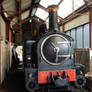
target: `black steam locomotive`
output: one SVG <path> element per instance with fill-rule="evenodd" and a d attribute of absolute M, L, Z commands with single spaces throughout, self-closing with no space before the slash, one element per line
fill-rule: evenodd
<path fill-rule="evenodd" d="M 71 83 L 75 83 L 76 86 L 80 88 L 84 86 L 86 81 L 85 80 L 85 67 L 82 65 L 77 64 L 74 52 L 74 50 L 72 47 L 72 45 L 73 39 L 69 36 L 64 33 L 61 33 L 58 28 L 57 21 L 57 11 L 58 7 L 54 5 L 48 7 L 49 13 L 49 32 L 44 34 L 45 35 L 41 36 L 39 40 L 28 40 L 24 41 L 24 57 L 25 71 L 26 89 L 31 92 L 37 90 L 43 86 L 47 87 L 45 90 L 45 91 L 51 87 L 54 90 L 58 89 L 69 88 L 69 86 Z"/>

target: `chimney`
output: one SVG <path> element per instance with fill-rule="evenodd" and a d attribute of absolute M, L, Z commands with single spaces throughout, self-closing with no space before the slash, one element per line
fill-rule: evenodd
<path fill-rule="evenodd" d="M 48 7 L 49 15 L 49 30 L 52 31 L 58 31 L 57 16 L 58 5 L 57 7 L 57 5 L 53 5 Z"/>

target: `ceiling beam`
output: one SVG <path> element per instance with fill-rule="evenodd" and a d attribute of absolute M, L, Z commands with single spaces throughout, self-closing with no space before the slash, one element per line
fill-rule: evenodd
<path fill-rule="evenodd" d="M 64 0 L 61 0 L 58 5 L 59 6 L 63 1 Z"/>
<path fill-rule="evenodd" d="M 10 23 L 10 22 L 6 16 L 5 15 L 3 10 L 4 10 L 2 6 L 0 6 L 0 10 L 1 12 L 0 13 L 2 17 L 6 23 Z"/>
<path fill-rule="evenodd" d="M 2 4 L 4 0 L 0 0 L 0 6 Z"/>
<path fill-rule="evenodd" d="M 42 6 L 43 5 L 38 5 L 38 7 L 42 9 L 47 12 L 48 12 L 48 9 Z"/>
<path fill-rule="evenodd" d="M 31 8 L 32 7 L 28 7 L 23 10 L 20 11 L 22 12 L 15 12 L 17 13 L 9 17 L 9 19 L 13 20 L 12 19 L 19 16 L 19 14 L 21 14 L 25 12 Z"/>
<path fill-rule="evenodd" d="M 59 16 L 58 15 L 58 19 L 61 21 L 65 20 Z"/>
<path fill-rule="evenodd" d="M 20 24 L 23 24 L 33 18 L 26 18 L 26 19 L 20 22 L 13 26 L 13 29 L 20 26 Z"/>
<path fill-rule="evenodd" d="M 69 15 L 69 16 L 64 19 L 63 20 L 61 23 L 58 23 L 61 25 L 66 23 L 70 21 L 79 16 L 81 16 L 90 9 L 85 5 L 83 6 L 79 9 L 76 11 L 75 11 L 74 15 L 73 13 Z"/>
<path fill-rule="evenodd" d="M 14 18 L 19 16 L 19 12 L 18 12 L 12 16 L 11 16 L 8 18 L 12 20 Z M 31 8 L 32 7 L 28 7 L 26 8 L 20 12 L 21 14 L 25 12 Z M 44 7 L 40 5 L 37 6 L 42 9 L 47 12 L 49 12 L 47 11 L 49 10 Z M 63 18 L 62 19 L 59 15 L 58 18 L 58 20 L 59 18 L 61 22 Z"/>
<path fill-rule="evenodd" d="M 34 10 L 35 7 L 35 12 L 36 12 L 38 5 L 40 1 L 41 0 L 32 0 L 31 5 L 32 9 L 31 7 L 30 10 L 29 17 L 35 16 L 33 15 L 35 14 L 31 15 Z"/>
<path fill-rule="evenodd" d="M 33 17 L 29 17 L 21 21 L 15 25 L 14 24 L 13 29 L 17 29 L 15 28 L 18 27 L 28 21 L 32 19 L 33 20 L 38 21 L 36 22 L 42 23 L 42 21 L 41 21 L 37 18 Z"/>
<path fill-rule="evenodd" d="M 47 12 L 48 12 L 48 8 L 42 7 L 44 6 L 39 5 L 38 7 L 42 9 Z M 62 22 L 63 18 L 59 16 L 58 15 L 58 19 Z"/>
<path fill-rule="evenodd" d="M 18 13 L 20 12 L 15 12 L 17 13 L 9 17 L 9 19 L 13 20 L 12 19 L 19 16 L 20 13 L 21 13 L 21 14 L 25 12 L 31 8 L 30 6 L 28 7 L 23 10 L 20 11 L 22 12 Z M 47 9 L 40 5 L 39 6 L 39 7 L 45 10 L 46 12 L 47 10 Z"/>
<path fill-rule="evenodd" d="M 45 24 L 46 21 L 42 19 L 35 15 L 35 19 L 36 18 L 42 22 L 44 22 Z"/>
<path fill-rule="evenodd" d="M 21 20 L 21 11 L 22 13 L 21 6 L 21 0 L 16 0 L 16 9 L 19 14 L 18 15 L 18 22 L 22 21 Z"/>

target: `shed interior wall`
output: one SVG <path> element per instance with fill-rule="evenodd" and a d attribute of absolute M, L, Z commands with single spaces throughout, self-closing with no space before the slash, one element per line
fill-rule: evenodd
<path fill-rule="evenodd" d="M 0 15 L 0 31 L 1 35 L 0 33 L 0 38 L 2 38 L 0 41 L 0 85 L 2 83 L 5 77 L 7 71 L 9 71 L 9 69 L 11 66 L 11 62 L 12 58 L 11 60 L 12 56 L 11 50 L 12 48 L 12 43 L 10 42 L 6 43 L 6 24 Z"/>
<path fill-rule="evenodd" d="M 89 11 L 87 12 L 80 15 L 82 16 L 79 16 L 64 24 L 65 28 L 64 32 L 65 31 L 72 29 L 76 27 L 84 24 L 89 22 Z M 62 31 L 62 26 L 60 28 Z"/>

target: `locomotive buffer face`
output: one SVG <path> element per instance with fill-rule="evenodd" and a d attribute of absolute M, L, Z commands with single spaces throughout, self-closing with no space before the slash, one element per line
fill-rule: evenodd
<path fill-rule="evenodd" d="M 51 35 L 50 35 L 46 38 L 43 40 L 41 47 L 41 54 L 43 59 L 49 64 L 54 65 L 58 65 L 64 62 L 64 60 L 68 59 L 70 56 L 70 42 L 63 36 L 59 34 L 53 34 Z"/>

